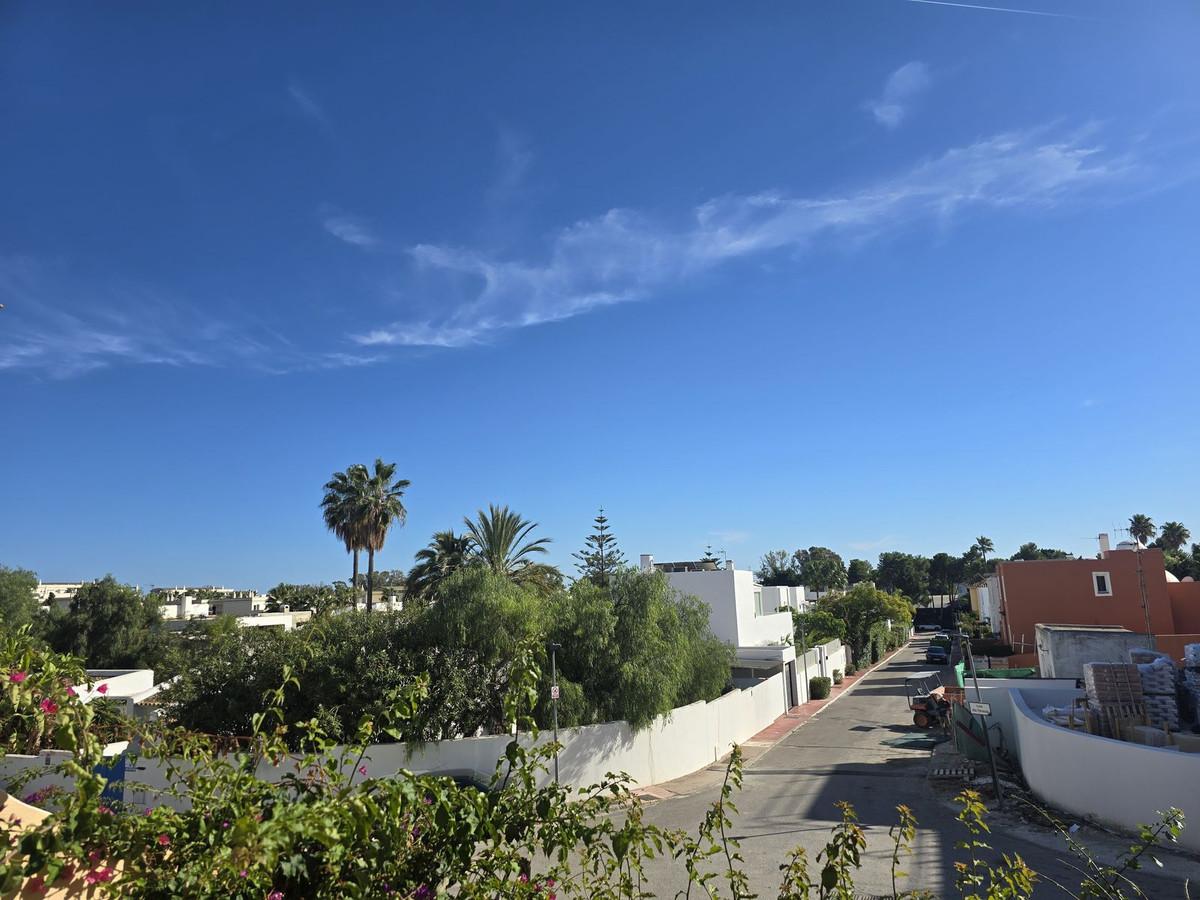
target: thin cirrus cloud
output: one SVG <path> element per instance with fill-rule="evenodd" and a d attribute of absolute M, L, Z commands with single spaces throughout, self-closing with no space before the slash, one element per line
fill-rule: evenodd
<path fill-rule="evenodd" d="M 323 127 L 328 128 L 330 124 L 328 117 L 323 107 L 314 99 L 310 93 L 300 86 L 297 82 L 293 81 L 288 85 L 288 93 L 296 108 L 306 117 Z"/>
<path fill-rule="evenodd" d="M 931 76 L 927 65 L 919 61 L 912 61 L 900 67 L 890 74 L 885 83 L 880 97 L 867 102 L 866 106 L 878 123 L 890 129 L 898 127 L 907 116 L 911 105 L 916 96 L 928 89 L 932 82 Z"/>
<path fill-rule="evenodd" d="M 840 194 L 806 197 L 778 191 L 718 196 L 696 207 L 682 226 L 668 227 L 633 209 L 616 209 L 565 227 L 553 235 L 543 259 L 498 258 L 470 248 L 420 243 L 409 250 L 419 270 L 446 276 L 449 284 L 465 279 L 477 286 L 469 295 L 443 303 L 450 311 L 439 317 L 397 321 L 350 337 L 359 345 L 463 347 L 484 342 L 505 331 L 568 319 L 600 308 L 646 298 L 669 285 L 685 281 L 729 262 L 780 251 L 805 252 L 820 240 L 841 239 L 861 241 L 925 221 L 946 222 L 967 209 L 1045 209 L 1132 174 L 1138 166 L 1129 156 L 1106 150 L 1092 129 L 1054 136 L 1046 128 L 1001 134 L 951 149 L 893 176 Z"/>
<path fill-rule="evenodd" d="M 380 243 L 379 239 L 373 232 L 365 221 L 355 216 L 343 215 L 328 215 L 323 221 L 323 227 L 331 235 L 348 244 L 365 248 L 374 247 Z"/>

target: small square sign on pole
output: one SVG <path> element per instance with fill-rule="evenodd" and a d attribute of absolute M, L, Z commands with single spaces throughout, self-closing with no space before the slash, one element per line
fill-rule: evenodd
<path fill-rule="evenodd" d="M 991 708 L 989 702 L 972 701 L 968 703 L 970 712 L 975 715 L 984 716 L 991 716 Z"/>
<path fill-rule="evenodd" d="M 552 700 L 558 700 L 560 697 L 560 690 L 558 685 L 552 685 L 550 696 Z"/>

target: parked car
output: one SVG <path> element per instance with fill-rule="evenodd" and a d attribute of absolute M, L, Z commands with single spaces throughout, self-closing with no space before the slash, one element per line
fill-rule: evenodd
<path fill-rule="evenodd" d="M 937 644 L 931 644 L 926 651 L 926 661 L 929 663 L 944 665 L 950 663 L 950 653 L 947 647 Z"/>
<path fill-rule="evenodd" d="M 924 622 L 926 623 L 920 623 L 915 626 L 915 630 L 918 632 L 927 632 L 931 631 L 938 632 L 942 627 L 936 623 Z"/>

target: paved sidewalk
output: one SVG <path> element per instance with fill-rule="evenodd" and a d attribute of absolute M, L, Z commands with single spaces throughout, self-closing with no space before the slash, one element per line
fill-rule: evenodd
<path fill-rule="evenodd" d="M 820 700 L 812 700 L 792 708 L 764 729 L 740 745 L 743 752 L 744 767 L 749 768 L 765 753 L 828 706 L 850 691 L 864 678 L 886 663 L 903 650 L 906 644 L 884 658 L 870 669 L 845 677 L 841 685 L 832 686 L 830 698 Z M 632 792 L 648 800 L 658 800 L 690 795 L 719 783 L 724 777 L 729 758 L 727 754 L 712 765 L 685 776 L 661 784 L 642 787 Z"/>

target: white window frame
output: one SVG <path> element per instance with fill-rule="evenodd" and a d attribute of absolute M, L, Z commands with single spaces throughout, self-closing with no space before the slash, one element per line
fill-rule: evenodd
<path fill-rule="evenodd" d="M 1113 595 L 1112 586 L 1112 580 L 1109 572 L 1092 572 L 1093 589 L 1096 597 L 1109 597 Z M 1099 585 L 1099 578 L 1104 579 L 1107 590 L 1102 592 Z"/>
<path fill-rule="evenodd" d="M 760 590 L 754 590 L 755 612 L 756 617 L 760 617 L 764 615 L 762 591 Z"/>

